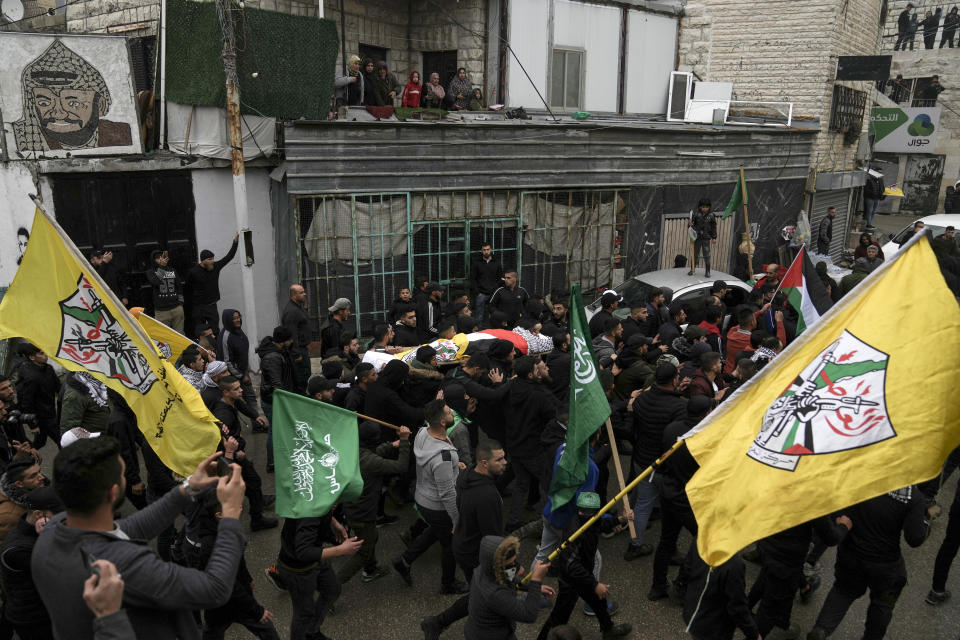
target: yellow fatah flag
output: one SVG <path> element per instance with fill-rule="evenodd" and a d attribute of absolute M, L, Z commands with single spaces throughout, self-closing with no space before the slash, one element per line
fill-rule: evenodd
<path fill-rule="evenodd" d="M 167 467 L 182 475 L 189 475 L 203 459 L 215 450 L 220 440 L 219 430 L 197 391 L 184 380 L 170 362 L 160 358 L 149 338 L 123 307 L 55 221 L 38 209 L 35 215 L 29 243 L 13 282 L 0 303 L 0 338 L 22 337 L 30 341 L 69 370 L 87 372 L 121 395 L 136 415 L 138 424 L 147 441 Z"/>
<path fill-rule="evenodd" d="M 867 499 L 937 476 L 947 455 L 960 444 L 960 394 L 956 394 L 956 363 L 960 354 L 960 308 L 942 276 L 926 235 L 916 238 L 849 293 L 823 317 L 814 330 L 808 330 L 709 417 L 685 443 L 701 467 L 687 485 L 687 494 L 699 525 L 698 548 L 701 556 L 710 566 L 718 566 L 752 542 Z"/>
<path fill-rule="evenodd" d="M 134 307 L 129 310 L 149 337 L 153 340 L 162 357 L 175 364 L 185 349 L 195 343 L 188 338 L 145 313 L 142 307 Z"/>

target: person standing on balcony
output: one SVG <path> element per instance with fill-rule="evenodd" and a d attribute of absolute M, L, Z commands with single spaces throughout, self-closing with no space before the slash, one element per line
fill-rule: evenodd
<path fill-rule="evenodd" d="M 429 82 L 424 85 L 421 97 L 421 106 L 425 108 L 443 108 L 446 93 L 440 82 L 440 77 L 438 73 L 434 72 L 429 75 Z"/>
<path fill-rule="evenodd" d="M 921 24 L 923 28 L 924 49 L 933 49 L 940 23 L 940 17 L 942 14 L 942 9 L 938 8 L 935 14 L 927 10 L 925 18 Z"/>
<path fill-rule="evenodd" d="M 913 8 L 912 4 L 908 3 L 903 11 L 899 14 L 898 21 L 898 37 L 894 47 L 894 51 L 902 49 L 905 50 L 908 43 L 913 51 L 913 44 L 911 20 L 911 12 Z"/>
<path fill-rule="evenodd" d="M 954 48 L 954 39 L 958 26 L 960 26 L 960 15 L 958 15 L 958 7 L 954 6 L 943 20 L 943 32 L 939 47 L 943 48 L 945 43 L 948 43 L 950 48 Z"/>
<path fill-rule="evenodd" d="M 362 85 L 364 88 L 362 99 L 365 106 L 384 106 L 384 103 L 381 99 L 378 89 L 378 77 L 375 71 L 375 64 L 372 59 L 366 58 L 363 63 L 362 80 Z"/>
<path fill-rule="evenodd" d="M 465 68 L 462 67 L 458 69 L 457 74 L 451 81 L 448 92 L 448 98 L 451 102 L 452 110 L 468 110 L 470 100 L 473 95 L 473 85 L 466 72 Z"/>
<path fill-rule="evenodd" d="M 493 255 L 492 244 L 485 240 L 481 246 L 481 259 L 471 263 L 471 287 L 476 296 L 476 320 L 479 325 L 483 325 L 486 319 L 486 306 L 493 294 L 502 283 L 504 275 L 502 265 Z"/>
<path fill-rule="evenodd" d="M 409 82 L 404 86 L 402 97 L 402 106 L 407 107 L 416 108 L 420 107 L 421 95 L 423 88 L 420 79 L 419 71 L 415 70 L 410 72 L 409 77 Z"/>

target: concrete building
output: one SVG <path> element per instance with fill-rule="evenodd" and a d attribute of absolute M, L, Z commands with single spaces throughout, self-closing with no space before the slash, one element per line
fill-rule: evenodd
<path fill-rule="evenodd" d="M 291 281 L 308 284 L 310 310 L 318 330 L 331 300 L 342 295 L 354 301 L 358 330 L 366 335 L 387 309 L 396 289 L 420 275 L 444 283 L 452 293 L 466 290 L 469 265 L 482 239 L 492 240 L 505 265 L 519 269 L 524 286 L 543 295 L 566 290 L 572 281 L 596 291 L 642 271 L 671 266 L 676 253 L 685 253 L 685 217 L 701 197 L 711 197 L 715 211 L 723 210 L 743 165 L 750 190 L 750 227 L 757 249 L 756 264 L 780 259 L 781 229 L 795 223 L 799 211 L 812 208 L 814 224 L 829 203 L 847 213 L 863 175 L 854 170 L 866 99 L 872 84 L 834 82 L 837 55 L 875 53 L 879 35 L 879 0 L 750 3 L 727 0 L 613 0 L 595 3 L 570 0 L 369 0 L 324 0 L 323 14 L 336 24 L 344 44 L 337 65 L 354 54 L 385 60 L 401 82 L 411 69 L 451 76 L 461 65 L 490 102 L 525 108 L 531 120 L 506 120 L 502 113 L 475 112 L 439 122 L 377 121 L 362 109 L 351 109 L 346 120 L 286 122 L 275 151 L 248 163 L 249 212 L 255 245 L 256 316 L 260 335 L 269 332 Z M 186 265 L 202 247 L 222 254 L 234 229 L 229 163 L 188 150 L 110 157 L 15 159 L 0 164 L 0 196 L 16 204 L 8 222 L 10 240 L 0 254 L 16 250 L 16 230 L 29 222 L 33 207 L 20 194 L 39 192 L 82 247 L 103 245 L 127 252 L 131 271 L 145 269 L 144 259 L 159 241 L 176 247 Z M 67 32 L 120 33 L 131 39 L 134 83 L 153 87 L 155 39 L 159 31 L 159 2 L 78 0 L 58 9 Z M 698 81 L 731 82 L 734 101 L 794 103 L 792 124 L 665 121 L 674 70 L 691 71 Z M 722 222 L 714 269 L 742 269 L 736 246 L 745 223 L 739 215 Z M 317 15 L 319 5 L 298 0 L 248 0 L 244 5 L 308 16 Z M 222 273 L 223 300 L 240 308 L 240 264 Z M 0 259 L 0 286 L 8 282 L 15 271 Z M 839 255 L 845 235 L 840 228 L 832 252 Z M 570 117 L 588 111 L 587 120 Z"/>

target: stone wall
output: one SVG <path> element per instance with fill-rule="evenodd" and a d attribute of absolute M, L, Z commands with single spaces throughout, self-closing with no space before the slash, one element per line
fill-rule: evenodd
<path fill-rule="evenodd" d="M 770 0 L 760 3 L 750 0 L 690 0 L 686 6 L 680 29 L 678 70 L 693 72 L 699 80 L 733 82 L 735 100 L 794 102 L 794 117 L 819 118 L 821 127 L 811 158 L 811 166 L 821 171 L 846 169 L 853 167 L 857 144 L 844 145 L 842 135 L 828 131 L 837 55 L 873 55 L 878 47 L 880 0 Z M 869 94 L 867 112 L 872 101 L 871 82 L 845 83 Z"/>

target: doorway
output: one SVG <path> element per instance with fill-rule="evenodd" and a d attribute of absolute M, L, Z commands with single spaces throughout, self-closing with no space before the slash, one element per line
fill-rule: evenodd
<path fill-rule="evenodd" d="M 360 43 L 358 47 L 359 55 L 361 62 L 367 58 L 373 60 L 375 64 L 380 61 L 387 61 L 388 49 Z"/>
<path fill-rule="evenodd" d="M 423 68 L 421 71 L 421 77 L 424 82 L 428 81 L 431 73 L 435 72 L 439 73 L 441 85 L 445 88 L 448 88 L 450 82 L 456 74 L 458 67 L 457 54 L 457 50 L 447 51 L 423 52 Z"/>

